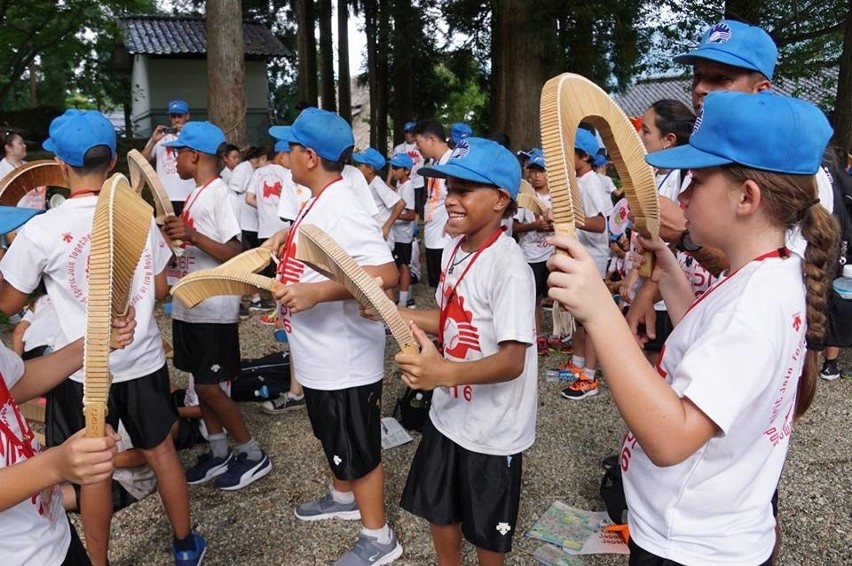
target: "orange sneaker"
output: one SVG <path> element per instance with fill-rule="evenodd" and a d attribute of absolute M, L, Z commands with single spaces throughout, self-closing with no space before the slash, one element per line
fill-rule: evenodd
<path fill-rule="evenodd" d="M 573 363 L 570 359 L 566 364 L 558 369 L 571 371 L 573 373 L 577 376 L 577 379 L 582 379 L 583 373 L 583 368 L 577 366 L 573 364 Z"/>
<path fill-rule="evenodd" d="M 579 379 L 570 385 L 561 392 L 561 396 L 566 399 L 575 400 L 579 400 L 596 395 L 598 392 L 598 379 L 593 379 L 589 380 L 584 377 L 580 377 Z"/>

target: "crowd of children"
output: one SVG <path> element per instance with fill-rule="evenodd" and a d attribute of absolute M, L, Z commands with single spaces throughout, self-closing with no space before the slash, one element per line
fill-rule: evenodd
<path fill-rule="evenodd" d="M 582 400 L 598 393 L 602 374 L 628 430 L 615 463 L 623 473 L 629 515 L 631 564 L 771 564 L 778 541 L 772 503 L 795 422 L 813 399 L 819 350 L 847 346 L 848 327 L 827 308 L 838 237 L 832 183 L 820 164 L 832 130 L 823 114 L 811 104 L 769 92 L 777 51 L 765 31 L 727 20 L 708 29 L 697 49 L 674 60 L 693 67 L 693 110 L 674 100 L 655 101 L 643 115 L 640 136 L 656 173 L 661 215 L 660 239 L 630 236 L 627 220 L 612 218 L 621 192 L 606 174 L 607 152 L 593 129 L 577 129 L 573 163 L 586 220 L 576 239 L 554 235 L 552 215 L 517 207 L 523 177 L 544 209 L 552 206 L 547 164 L 539 148 L 517 155 L 496 141 L 475 136 L 466 123 L 445 126 L 433 119 L 407 123 L 389 161 L 377 147 L 355 151 L 351 127 L 336 113 L 306 107 L 291 125 L 269 128 L 275 146 L 240 148 L 226 144 L 224 132 L 209 122 L 191 121 L 187 102 L 173 99 L 168 106 L 171 127 L 156 126 L 142 154 L 154 160 L 177 214 L 152 227 L 133 280 L 131 314 L 113 321 L 122 348 L 112 353 L 107 437 L 83 438 L 82 354 L 92 217 L 100 188 L 117 162 L 115 130 L 101 113 L 70 110 L 53 120 L 44 148 L 54 154 L 71 188 L 68 202 L 39 216 L 33 211 L 0 215 L 0 233 L 21 227 L 0 264 L 0 310 L 18 313 L 42 281 L 47 293 L 37 299 L 12 339 L 14 352 L 0 345 L 0 438 L 6 457 L 0 468 L 4 489 L 0 504 L 0 547 L 14 564 L 107 564 L 112 511 L 157 489 L 173 532 L 172 549 L 178 566 L 200 565 L 207 551 L 205 538 L 191 529 L 188 486 L 212 481 L 221 491 L 239 490 L 271 473 L 272 462 L 250 431 L 227 386 L 240 372 L 239 321 L 253 309 L 287 338 L 290 357 L 290 391 L 262 406 L 268 414 L 304 407 L 332 475 L 327 492 L 294 508 L 298 520 L 345 519 L 362 523 L 357 540 L 335 565 L 392 564 L 404 551 L 387 519 L 381 429 L 386 327 L 346 289 L 299 260 L 300 225 L 318 225 L 383 287 L 410 325 L 420 352 L 396 354 L 395 362 L 407 387 L 433 392 L 428 418 L 402 493 L 401 508 L 428 521 L 438 564 L 459 564 L 462 538 L 474 545 L 480 565 L 502 564 L 512 546 L 522 494 L 523 452 L 535 443 L 539 356 L 573 347 L 564 399 Z M 260 244 L 275 255 L 280 286 L 271 299 L 218 295 L 190 309 L 176 300 L 171 307 L 175 367 L 188 373 L 210 448 L 184 471 L 174 447 L 179 412 L 171 400 L 168 367 L 154 311 L 168 280 L 220 264 Z M 41 393 L 47 396 L 46 450 L 41 450 L 16 405 Z M 571 312 L 579 325 L 573 336 L 544 336 L 543 310 L 549 298 Z M 433 288 L 437 309 L 415 304 L 411 285 L 419 278 L 417 220 L 422 221 L 426 283 Z M 63 506 L 80 510 L 86 549 L 64 516 Z M 637 276 L 642 250 L 654 253 L 657 266 L 648 280 Z M 6 136 L 7 159 L 24 159 L 13 136 Z M 183 242 L 176 263 L 166 241 Z"/>

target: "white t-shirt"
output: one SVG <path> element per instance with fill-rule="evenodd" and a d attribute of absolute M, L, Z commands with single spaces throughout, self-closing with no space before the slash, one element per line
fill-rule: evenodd
<path fill-rule="evenodd" d="M 194 182 L 191 178 L 186 180 L 181 179 L 177 171 L 177 153 L 179 148 L 163 146 L 163 143 L 177 139 L 178 136 L 174 134 L 166 134 L 154 146 L 152 153 L 155 159 L 156 171 L 171 201 L 180 202 L 184 201 L 194 187 Z"/>
<path fill-rule="evenodd" d="M 228 185 L 233 175 L 233 170 L 227 167 L 226 167 L 221 170 L 220 174 L 220 178 Z"/>
<path fill-rule="evenodd" d="M 10 508 L 0 512 L 0 553 L 4 566 L 59 565 L 64 561 L 71 541 L 70 529 L 62 504 L 62 495 L 58 484 L 39 493 L 35 497 L 26 499 Z M 4 345 L 0 344 L 0 420 L 4 426 L 0 426 L 0 466 L 7 468 L 28 459 L 27 453 L 39 454 L 41 448 L 9 392 L 24 374 L 24 366 L 22 360 Z M 22 444 L 23 448 L 11 437 L 10 433 Z"/>
<path fill-rule="evenodd" d="M 660 468 L 652 463 L 631 433 L 625 437 L 621 457 L 631 536 L 639 546 L 652 553 L 683 564 L 762 564 L 771 554 L 775 541 L 774 522 L 770 500 L 781 475 L 791 433 L 797 385 L 805 359 L 806 305 L 800 258 L 793 254 L 786 260 L 776 256 L 754 261 L 720 281 L 695 302 L 667 340 L 659 364 L 661 374 L 680 397 L 687 397 L 720 428 L 720 433 L 680 464 Z"/>
<path fill-rule="evenodd" d="M 243 161 L 235 167 L 229 183 L 228 184 L 230 201 L 241 229 L 246 231 L 257 232 L 258 228 L 258 210 L 245 202 L 245 195 L 248 190 L 251 190 L 252 179 L 255 171 L 250 161 Z"/>
<path fill-rule="evenodd" d="M 24 352 L 40 346 L 48 346 L 52 349 L 55 349 L 56 332 L 59 327 L 59 323 L 49 295 L 41 295 L 31 308 L 27 308 L 21 320 L 28 322 L 29 326 L 25 330 L 23 336 Z"/>
<path fill-rule="evenodd" d="M 593 170 L 589 170 L 577 180 L 586 218 L 592 218 L 598 215 L 605 215 L 612 207 L 611 200 L 599 177 Z M 609 248 L 609 231 L 606 227 L 602 233 L 590 232 L 583 230 L 577 230 L 577 238 L 584 246 L 596 263 L 599 274 L 604 277 L 611 252 Z"/>
<path fill-rule="evenodd" d="M 84 336 L 86 327 L 86 306 L 88 298 L 88 266 L 91 243 L 91 228 L 97 200 L 96 194 L 66 200 L 61 206 L 34 217 L 23 226 L 5 256 L 0 261 L 0 271 L 11 286 L 24 293 L 31 293 L 43 278 L 59 323 L 55 333 L 55 348 L 58 349 Z M 110 353 L 109 363 L 114 382 L 130 381 L 150 374 L 163 367 L 165 359 L 160 332 L 153 314 L 155 302 L 155 275 L 164 271 L 172 255 L 152 217 L 148 238 L 132 282 L 130 300 L 136 311 L 136 328 L 133 341 L 128 347 Z M 83 372 L 79 370 L 70 377 L 75 381 L 83 382 Z"/>
<path fill-rule="evenodd" d="M 351 165 L 345 165 L 341 175 L 344 181 L 353 188 L 357 198 L 361 200 L 371 216 L 376 220 L 378 213 L 378 209 L 372 197 L 372 193 L 364 176 L 358 168 Z"/>
<path fill-rule="evenodd" d="M 255 170 L 251 183 L 253 191 L 256 197 L 258 224 L 258 239 L 264 239 L 268 238 L 287 225 L 281 220 L 278 215 L 278 208 L 281 194 L 288 183 L 292 184 L 292 177 L 289 170 L 277 164 L 270 163 Z"/>
<path fill-rule="evenodd" d="M 447 193 L 446 180 L 433 177 L 429 177 L 426 184 L 428 192 L 424 210 L 424 241 L 426 249 L 444 249 L 451 240 L 451 237 L 445 233 L 444 229 L 448 219 L 448 214 L 445 207 L 445 201 Z M 446 164 L 453 151 L 448 149 L 438 161 L 438 165 Z"/>
<path fill-rule="evenodd" d="M 360 316 L 358 303 L 353 299 L 316 304 L 313 308 L 293 314 L 285 307 L 281 307 L 282 322 L 288 333 L 293 365 L 298 381 L 306 387 L 323 390 L 337 390 L 374 383 L 383 378 L 385 344 L 384 325 Z M 279 280 L 286 284 L 299 282 L 308 283 L 327 281 L 325 277 L 295 259 L 299 242 L 298 226 L 312 224 L 318 226 L 339 244 L 361 266 L 377 266 L 391 263 L 393 259 L 376 223 L 355 191 L 342 179 L 329 185 L 305 206 L 296 221 L 290 244 L 284 252 L 278 266 Z"/>
<path fill-rule="evenodd" d="M 292 178 L 292 174 L 288 169 L 289 177 L 289 182 L 284 184 L 279 200 L 277 213 L 280 220 L 285 221 L 291 221 L 295 219 L 305 204 L 311 197 L 311 192 L 307 187 L 295 183 Z"/>
<path fill-rule="evenodd" d="M 444 330 L 444 358 L 461 363 L 483 359 L 497 353 L 501 342 L 516 341 L 529 345 L 536 344 L 535 317 L 535 285 L 533 275 L 515 242 L 502 233 L 493 244 L 482 251 L 463 278 L 454 299 L 449 302 Z M 441 387 L 434 390 L 430 417 L 437 430 L 463 448 L 479 453 L 499 456 L 516 454 L 530 447 L 535 438 L 538 360 L 536 348 L 526 347 L 524 369 L 517 378 L 501 383 Z M 446 296 L 472 260 L 473 255 L 455 266 L 451 275 L 447 269 L 453 257 L 459 239 L 455 239 L 443 250 L 441 282 L 436 290 L 435 298 L 439 308 L 449 300 Z M 463 253 L 459 247 L 455 255 Z"/>
<path fill-rule="evenodd" d="M 221 179 L 217 178 L 207 185 L 195 188 L 189 197 L 183 211 L 183 217 L 195 230 L 219 243 L 225 243 L 240 235 L 240 227 L 227 197 L 227 189 Z M 240 296 L 227 296 L 212 297 L 203 301 L 190 310 L 179 300 L 173 300 L 173 318 L 180 321 L 198 323 L 236 323 L 239 319 L 238 315 Z M 177 259 L 177 276 L 181 278 L 186 275 L 202 269 L 217 267 L 222 263 L 194 245 L 184 242 L 184 255 Z"/>
<path fill-rule="evenodd" d="M 392 189 L 377 175 L 376 175 L 368 185 L 378 212 L 374 217 L 381 229 L 390 216 L 393 208 L 402 198 Z M 395 240 L 392 228 L 388 234 L 386 241 L 390 248 L 393 249 Z"/>
<path fill-rule="evenodd" d="M 603 174 L 596 173 L 598 176 L 608 195 L 611 195 L 617 188 L 613 180 L 610 176 Z"/>
<path fill-rule="evenodd" d="M 401 220 L 397 219 L 392 226 L 392 232 L 394 241 L 401 243 L 411 243 L 413 237 L 414 221 Z M 405 203 L 405 210 L 415 211 L 415 197 L 413 183 L 410 179 L 397 187 L 397 194 Z"/>
<path fill-rule="evenodd" d="M 518 244 L 527 263 L 538 263 L 546 261 L 555 251 L 554 247 L 546 242 L 546 239 L 552 237 L 555 232 L 541 232 L 534 230 L 525 232 L 518 233 Z M 519 223 L 526 224 L 536 221 L 535 214 L 527 208 L 519 207 L 514 217 Z M 537 194 L 538 198 L 549 208 L 552 208 L 550 193 L 546 194 Z"/>
<path fill-rule="evenodd" d="M 17 168 L 13 165 L 4 157 L 3 159 L 0 159 L 0 179 L 1 179 Z"/>
<path fill-rule="evenodd" d="M 410 144 L 404 142 L 394 147 L 392 154 L 394 156 L 398 154 L 406 154 L 413 160 L 413 165 L 410 171 L 410 178 L 413 188 L 422 188 L 425 184 L 425 180 L 418 172 L 424 163 L 424 159 L 415 142 Z"/>

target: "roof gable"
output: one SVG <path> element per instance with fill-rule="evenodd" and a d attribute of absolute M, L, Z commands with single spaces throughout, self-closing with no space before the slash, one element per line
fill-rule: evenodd
<path fill-rule="evenodd" d="M 123 31 L 124 46 L 130 54 L 166 55 L 193 54 L 206 54 L 207 48 L 205 21 L 203 17 L 191 16 L 142 15 L 119 18 L 119 23 Z M 243 22 L 245 55 L 272 57 L 289 55 L 289 52 L 270 30 L 259 24 L 250 22 Z"/>

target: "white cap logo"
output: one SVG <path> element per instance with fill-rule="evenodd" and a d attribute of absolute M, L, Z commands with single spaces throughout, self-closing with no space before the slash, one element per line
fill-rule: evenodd
<path fill-rule="evenodd" d="M 698 130 L 703 120 L 703 106 L 699 111 L 697 116 L 692 130 L 692 134 L 695 134 Z"/>
<path fill-rule="evenodd" d="M 470 147 L 467 141 L 463 140 L 456 145 L 451 154 L 450 159 L 458 159 L 466 157 L 469 153 Z"/>
<path fill-rule="evenodd" d="M 721 22 L 714 25 L 709 32 L 707 39 L 707 43 L 714 43 L 719 44 L 727 42 L 732 37 L 732 31 L 730 27 L 723 22 Z"/>

